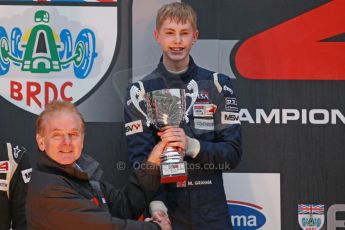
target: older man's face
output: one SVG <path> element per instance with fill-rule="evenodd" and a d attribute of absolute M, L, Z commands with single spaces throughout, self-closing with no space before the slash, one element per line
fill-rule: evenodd
<path fill-rule="evenodd" d="M 82 123 L 79 116 L 74 113 L 66 111 L 59 111 L 51 114 L 47 114 L 42 123 L 43 127 L 42 132 L 36 135 L 36 139 L 40 150 L 45 151 L 48 156 L 55 161 L 60 164 L 65 165 L 74 163 L 80 156 L 83 148 L 84 134 L 82 128 Z"/>

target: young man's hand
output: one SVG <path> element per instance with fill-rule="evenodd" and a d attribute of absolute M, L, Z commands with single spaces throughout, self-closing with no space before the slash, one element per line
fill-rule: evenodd
<path fill-rule="evenodd" d="M 174 127 L 170 127 L 162 131 L 161 131 L 157 133 L 163 142 L 167 142 L 167 147 L 177 147 L 178 151 L 184 155 L 185 152 L 187 148 L 188 142 L 187 136 L 182 128 Z"/>

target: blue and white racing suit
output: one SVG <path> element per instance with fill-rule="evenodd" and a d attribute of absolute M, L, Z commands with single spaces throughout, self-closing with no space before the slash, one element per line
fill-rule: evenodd
<path fill-rule="evenodd" d="M 162 190 L 160 196 L 168 208 L 168 213 L 171 220 L 173 229 L 231 229 L 231 222 L 223 185 L 222 172 L 236 167 L 240 161 L 242 153 L 241 146 L 241 133 L 237 100 L 229 78 L 224 75 L 215 73 L 197 66 L 191 57 L 188 69 L 184 74 L 174 75 L 167 71 L 161 61 L 155 70 L 141 81 L 133 83 L 129 88 L 127 95 L 125 109 L 125 128 L 130 162 L 134 167 L 146 159 L 153 148 L 161 139 L 156 135 L 157 130 L 152 125 L 148 126 L 145 115 L 135 106 L 131 98 L 135 97 L 139 102 L 139 108 L 147 114 L 145 102 L 141 100 L 145 93 L 166 88 L 174 88 L 185 89 L 186 94 L 191 93 L 192 84 L 197 84 L 197 97 L 188 114 L 189 122 L 183 121 L 180 127 L 184 129 L 186 135 L 199 141 L 200 149 L 195 158 L 187 156 L 183 159 L 187 160 L 188 180 L 184 183 L 172 183 L 162 185 Z M 188 108 L 192 100 L 187 96 L 186 103 Z"/>
<path fill-rule="evenodd" d="M 25 212 L 25 206 L 28 184 L 31 177 L 31 170 L 29 159 L 27 155 L 26 150 L 23 146 L 12 143 L 6 143 L 0 146 L 0 230 L 7 230 L 11 228 L 15 230 L 20 229 L 27 230 Z"/>

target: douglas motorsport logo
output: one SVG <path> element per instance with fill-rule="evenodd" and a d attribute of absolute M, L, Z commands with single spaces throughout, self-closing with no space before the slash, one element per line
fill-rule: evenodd
<path fill-rule="evenodd" d="M 0 5 L 0 9 L 8 15 L 1 14 L 0 35 L 0 94 L 10 102 L 32 113 L 39 114 L 48 102 L 55 99 L 59 99 L 75 103 L 91 91 L 103 78 L 114 56 L 117 38 L 117 11 L 116 2 L 113 7 L 100 7 L 66 6 L 62 7 L 46 6 L 40 6 Z M 98 28 L 102 21 L 102 31 Z M 104 27 L 112 28 L 105 31 Z M 6 7 L 6 12 L 1 8 Z M 78 14 L 74 13 L 77 9 Z M 15 14 L 12 12 L 21 12 Z"/>

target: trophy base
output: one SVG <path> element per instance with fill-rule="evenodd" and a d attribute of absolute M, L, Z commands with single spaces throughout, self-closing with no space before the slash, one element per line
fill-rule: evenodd
<path fill-rule="evenodd" d="M 171 176 L 161 177 L 160 182 L 162 184 L 170 183 L 183 182 L 187 180 L 188 179 L 188 175 L 186 174 L 187 175 Z"/>
<path fill-rule="evenodd" d="M 164 184 L 164 183 L 168 183 L 181 182 L 186 181 L 188 177 L 187 168 L 187 164 L 184 160 L 183 162 L 173 163 L 162 163 L 161 166 L 161 177 L 160 182 Z"/>

